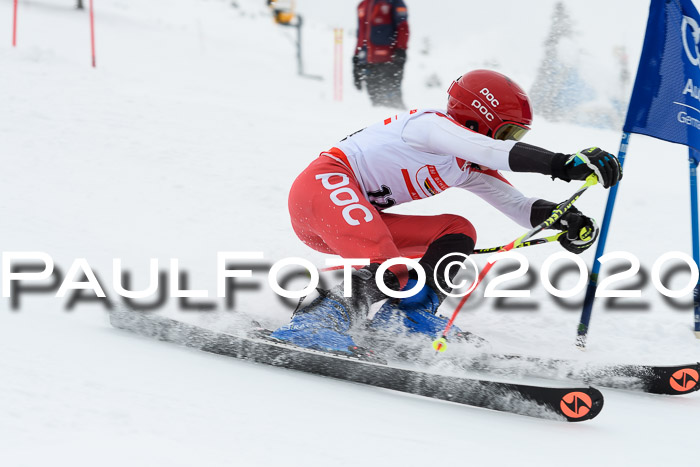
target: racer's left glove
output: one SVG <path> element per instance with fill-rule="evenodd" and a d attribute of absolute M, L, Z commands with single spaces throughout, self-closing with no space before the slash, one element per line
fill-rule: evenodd
<path fill-rule="evenodd" d="M 559 219 L 548 228 L 564 231 L 557 239 L 563 247 L 568 251 L 577 254 L 581 253 L 593 245 L 599 234 L 599 229 L 595 221 L 581 213 L 575 206 L 571 206 L 569 210 Z M 533 227 L 539 224 L 551 216 L 552 212 L 561 206 L 546 200 L 541 199 L 534 202 L 531 209 L 530 222 Z"/>
<path fill-rule="evenodd" d="M 599 229 L 594 219 L 588 217 L 583 214 L 573 206 L 552 227 L 567 231 L 559 236 L 558 240 L 562 247 L 571 253 L 578 254 L 582 253 L 593 245 L 599 234 Z"/>

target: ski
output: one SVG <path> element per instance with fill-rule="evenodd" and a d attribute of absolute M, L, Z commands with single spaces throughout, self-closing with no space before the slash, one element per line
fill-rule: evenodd
<path fill-rule="evenodd" d="M 582 383 L 603 387 L 665 395 L 680 395 L 687 394 L 700 390 L 700 363 L 670 366 L 637 364 L 612 364 L 580 361 L 575 359 L 555 358 L 488 352 L 480 348 L 488 343 L 485 339 L 467 332 L 463 332 L 455 341 L 471 344 L 468 350 L 461 352 L 456 348 L 451 352 L 442 353 L 436 358 L 434 352 L 428 351 L 430 343 L 426 340 L 416 339 L 410 342 L 405 339 L 397 345 L 394 337 L 373 332 L 365 334 L 361 342 L 375 349 L 383 349 L 380 356 L 394 360 L 414 362 L 429 366 L 445 363 L 461 371 L 480 372 L 511 378 L 533 377 L 561 381 L 578 384 Z"/>
<path fill-rule="evenodd" d="M 544 378 L 583 382 L 604 387 L 666 395 L 678 395 L 687 394 L 700 390 L 700 363 L 666 366 L 635 364 L 611 364 L 589 363 L 558 358 L 547 358 L 519 355 L 483 353 L 459 360 L 452 357 L 451 361 L 466 370 L 477 370 L 512 376 L 534 376 Z"/>
<path fill-rule="evenodd" d="M 540 418 L 573 422 L 592 419 L 600 413 L 604 404 L 603 396 L 597 389 L 590 387 L 557 387 L 535 386 L 429 373 L 412 369 L 399 368 L 365 358 L 301 348 L 267 338 L 263 335 L 236 335 L 214 331 L 194 325 L 145 312 L 117 308 L 109 311 L 111 323 L 114 327 L 159 340 L 195 348 L 203 351 L 249 361 L 333 378 L 466 405 Z"/>

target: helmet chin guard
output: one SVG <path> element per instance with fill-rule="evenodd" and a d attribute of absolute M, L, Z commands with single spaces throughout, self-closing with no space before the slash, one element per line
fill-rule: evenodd
<path fill-rule="evenodd" d="M 475 70 L 463 75 L 452 83 L 448 91 L 448 99 L 447 114 L 460 124 L 477 132 L 495 139 L 509 140 L 520 140 L 529 131 L 533 116 L 529 99 L 521 87 L 504 75 L 490 70 Z"/>

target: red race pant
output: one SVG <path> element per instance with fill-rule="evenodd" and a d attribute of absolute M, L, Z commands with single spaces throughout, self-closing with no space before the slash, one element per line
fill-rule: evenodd
<path fill-rule="evenodd" d="M 351 169 L 343 163 L 332 158 L 322 155 L 308 166 L 295 180 L 289 193 L 289 210 L 294 231 L 305 244 L 320 252 L 338 255 L 345 258 L 370 258 L 371 262 L 380 263 L 389 258 L 422 256 L 433 241 L 447 234 L 464 234 L 476 241 L 475 227 L 466 219 L 456 215 L 446 214 L 431 216 L 402 215 L 380 212 L 366 199 Z M 407 280 L 407 268 L 401 264 L 388 268 L 397 276 L 403 288 Z"/>

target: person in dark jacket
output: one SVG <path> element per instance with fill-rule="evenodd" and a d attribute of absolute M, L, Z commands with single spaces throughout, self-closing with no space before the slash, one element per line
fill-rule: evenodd
<path fill-rule="evenodd" d="M 353 62 L 354 85 L 360 90 L 364 81 L 373 104 L 403 109 L 405 108 L 402 97 L 401 86 L 409 36 L 408 16 L 406 6 L 403 0 L 362 0 L 358 6 L 358 21 L 357 44 Z"/>

